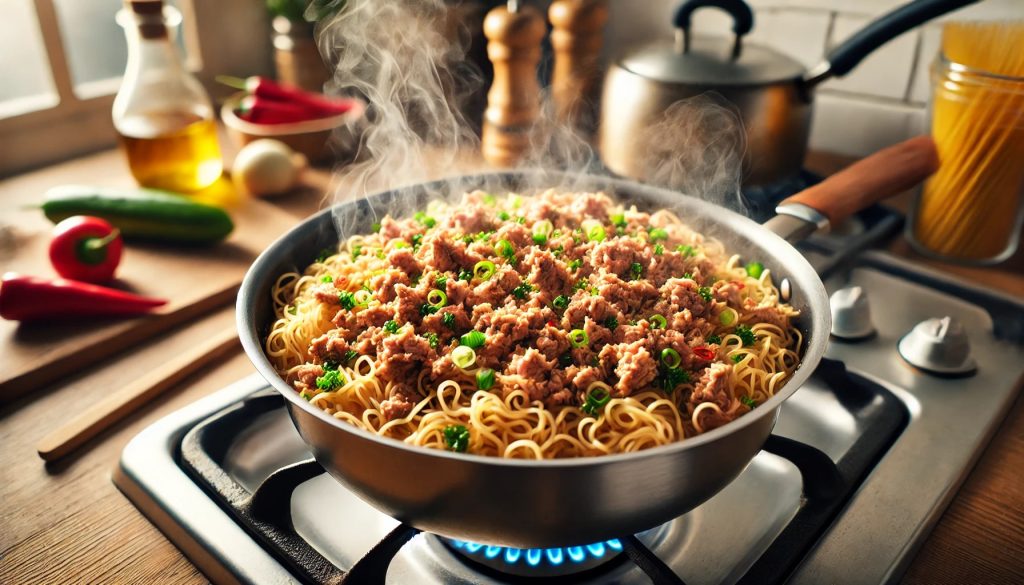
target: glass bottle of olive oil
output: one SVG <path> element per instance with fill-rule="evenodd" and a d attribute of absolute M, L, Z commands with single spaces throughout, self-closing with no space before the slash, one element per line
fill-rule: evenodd
<path fill-rule="evenodd" d="M 200 190 L 216 181 L 222 173 L 222 163 L 212 105 L 201 84 L 183 66 L 168 30 L 176 30 L 181 21 L 181 14 L 172 7 L 163 5 L 162 0 L 125 0 L 126 7 L 117 14 L 117 21 L 124 28 L 128 43 L 128 61 L 125 75 L 113 106 L 113 120 L 126 152 L 131 171 L 141 186 L 183 192 Z"/>

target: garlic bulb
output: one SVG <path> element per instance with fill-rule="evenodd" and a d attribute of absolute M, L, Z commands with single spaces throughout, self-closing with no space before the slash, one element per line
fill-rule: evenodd
<path fill-rule="evenodd" d="M 293 151 L 285 143 L 271 139 L 259 139 L 248 144 L 239 151 L 232 169 L 232 177 L 237 187 L 253 196 L 277 195 L 288 191 L 296 186 L 300 174 L 307 164 L 304 156 Z"/>

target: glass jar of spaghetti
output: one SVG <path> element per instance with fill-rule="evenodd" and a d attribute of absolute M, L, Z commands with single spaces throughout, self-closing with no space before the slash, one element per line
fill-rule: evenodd
<path fill-rule="evenodd" d="M 931 132 L 939 150 L 940 168 L 922 187 L 908 221 L 908 239 L 917 250 L 929 256 L 971 264 L 995 264 L 1008 258 L 1016 252 L 1024 219 L 1024 52 L 1011 53 L 1011 44 L 1002 47 L 1003 55 L 981 55 L 997 65 L 997 73 L 953 61 L 945 49 L 950 33 L 944 30 L 944 50 L 932 68 L 933 85 L 930 106 Z M 1004 71 L 1019 72 L 1021 76 L 1007 75 Z M 981 50 L 964 43 L 971 51 Z"/>

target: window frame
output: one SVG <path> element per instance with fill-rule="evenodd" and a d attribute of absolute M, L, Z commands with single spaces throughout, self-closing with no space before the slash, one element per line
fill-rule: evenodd
<path fill-rule="evenodd" d="M 0 178 L 113 146 L 118 141 L 111 117 L 112 104 L 118 87 L 117 78 L 90 82 L 84 96 L 76 95 L 53 0 L 33 0 L 36 14 L 57 100 L 54 105 L 0 119 Z M 179 0 L 178 7 L 183 16 L 182 33 L 187 55 L 186 66 L 197 75 L 215 100 L 231 91 L 217 86 L 212 78 L 218 74 L 267 75 L 272 69 L 272 49 L 269 17 L 261 3 L 250 0 L 220 0 L 215 2 L 190 0 Z M 225 30 L 224 22 L 236 24 L 229 30 Z M 252 34 L 253 29 L 265 34 Z"/>

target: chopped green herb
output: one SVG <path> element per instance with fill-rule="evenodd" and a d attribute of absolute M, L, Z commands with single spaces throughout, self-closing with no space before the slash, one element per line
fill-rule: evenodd
<path fill-rule="evenodd" d="M 390 321 L 385 322 L 383 326 L 384 330 L 391 334 L 397 333 L 400 328 L 397 322 L 393 320 L 388 320 Z"/>
<path fill-rule="evenodd" d="M 678 368 L 672 369 L 663 366 L 660 368 L 661 374 L 658 380 L 659 384 L 666 393 L 672 393 L 678 385 L 689 382 L 691 378 L 689 372 Z"/>
<path fill-rule="evenodd" d="M 427 332 L 424 336 L 428 341 L 429 346 L 433 349 L 437 348 L 439 344 L 439 339 L 437 335 L 432 332 Z"/>
<path fill-rule="evenodd" d="M 459 424 L 457 425 L 449 425 L 444 428 L 443 433 L 448 449 L 457 452 L 465 452 L 468 448 L 470 436 L 469 430 L 463 425 Z"/>
<path fill-rule="evenodd" d="M 676 251 L 684 255 L 684 257 L 690 257 L 695 256 L 696 253 L 694 247 L 691 245 L 680 245 L 676 247 Z"/>
<path fill-rule="evenodd" d="M 424 316 L 435 314 L 439 309 L 439 307 L 432 305 L 428 303 L 425 303 L 419 306 L 419 315 Z"/>
<path fill-rule="evenodd" d="M 500 211 L 497 215 L 500 220 L 505 221 L 509 220 L 510 219 L 510 215 L 505 211 Z"/>
<path fill-rule="evenodd" d="M 455 329 L 455 317 L 454 313 L 447 312 L 442 315 L 442 323 L 447 327 L 451 329 Z"/>
<path fill-rule="evenodd" d="M 668 234 L 666 230 L 662 228 L 653 228 L 649 230 L 649 237 L 651 241 L 660 241 L 668 239 Z"/>
<path fill-rule="evenodd" d="M 611 316 L 606 318 L 603 323 L 605 327 L 611 330 L 617 329 L 619 324 L 617 319 L 615 316 Z"/>
<path fill-rule="evenodd" d="M 561 237 L 562 233 L 561 231 L 562 230 L 556 230 L 558 229 L 552 231 L 549 237 L 552 239 L 556 239 L 560 237 Z"/>
<path fill-rule="evenodd" d="M 734 363 L 738 363 L 744 358 L 746 354 L 744 353 L 738 353 L 730 356 L 731 361 Z"/>
<path fill-rule="evenodd" d="M 534 233 L 532 237 L 533 241 L 536 245 L 543 245 L 547 243 L 548 237 L 547 235 L 536 233 Z"/>
<path fill-rule="evenodd" d="M 633 262 L 630 266 L 630 272 L 632 279 L 636 280 L 640 278 L 643 272 L 643 266 L 637 262 Z"/>
<path fill-rule="evenodd" d="M 379 233 L 379 232 L 381 228 L 381 223 L 377 222 L 376 222 L 371 225 L 371 228 L 373 232 L 374 233 Z"/>
<path fill-rule="evenodd" d="M 362 254 L 362 249 L 363 249 L 362 245 L 357 244 L 352 247 L 351 256 L 354 261 Z"/>
<path fill-rule="evenodd" d="M 743 341 L 743 345 L 746 346 L 753 345 L 756 341 L 756 336 L 749 326 L 745 325 L 740 325 L 735 328 L 735 334 Z"/>
<path fill-rule="evenodd" d="M 564 295 L 560 295 L 554 298 L 551 304 L 557 309 L 562 310 L 566 309 L 569 303 L 569 298 Z"/>
<path fill-rule="evenodd" d="M 323 263 L 326 259 L 336 252 L 331 248 L 325 248 L 320 251 L 318 255 L 315 259 L 315 262 L 319 263 Z"/>
<path fill-rule="evenodd" d="M 422 212 L 418 212 L 413 216 L 415 221 L 428 228 L 433 228 L 436 224 L 436 220 Z"/>
<path fill-rule="evenodd" d="M 393 249 L 400 249 L 409 248 L 410 246 L 407 242 L 403 241 L 396 241 L 393 245 Z"/>
<path fill-rule="evenodd" d="M 739 396 L 742 403 L 750 408 L 754 408 L 756 406 L 756 402 L 750 397 L 746 395 Z"/>
<path fill-rule="evenodd" d="M 321 282 L 324 283 L 332 283 L 333 281 L 333 277 L 329 275 L 325 275 L 321 277 Z"/>
<path fill-rule="evenodd" d="M 489 390 L 495 383 L 495 373 L 493 369 L 487 368 L 480 368 L 476 374 L 476 381 L 478 389 L 483 390 Z"/>
<path fill-rule="evenodd" d="M 383 259 L 385 258 L 385 254 L 382 248 L 377 252 L 376 257 L 379 259 Z"/>
<path fill-rule="evenodd" d="M 519 216 L 516 218 L 516 222 L 519 224 L 525 224 L 526 220 L 527 219 L 523 216 Z"/>
<path fill-rule="evenodd" d="M 659 243 L 654 246 L 654 255 L 659 255 L 657 256 L 663 255 L 664 251 L 664 247 L 663 245 Z"/>
<path fill-rule="evenodd" d="M 763 264 L 759 262 L 752 262 L 745 265 L 746 273 L 751 277 L 757 279 L 761 276 L 764 270 Z"/>
<path fill-rule="evenodd" d="M 721 344 L 721 337 L 717 335 L 711 335 L 705 340 L 709 344 Z"/>
<path fill-rule="evenodd" d="M 475 349 L 485 346 L 486 341 L 486 337 L 484 333 L 474 330 L 465 334 L 460 337 L 460 344 Z"/>
<path fill-rule="evenodd" d="M 439 289 L 445 289 L 448 278 L 446 275 L 440 275 L 435 280 L 435 286 Z"/>
<path fill-rule="evenodd" d="M 346 291 L 342 291 L 339 295 L 339 302 L 342 308 L 348 310 L 352 310 L 357 304 L 353 293 Z"/>
<path fill-rule="evenodd" d="M 589 287 L 589 280 L 581 278 L 573 285 L 573 290 L 581 290 L 585 289 Z"/>
<path fill-rule="evenodd" d="M 684 273 L 682 276 L 683 280 L 684 279 L 694 280 L 692 273 L 688 272 Z"/>
<path fill-rule="evenodd" d="M 562 256 L 564 252 L 564 246 L 560 244 L 561 245 L 559 245 L 552 249 L 552 254 L 557 258 Z"/>
<path fill-rule="evenodd" d="M 483 202 L 487 205 L 491 205 L 491 206 L 495 205 L 497 201 L 494 195 L 489 193 L 483 193 L 482 198 Z"/>
<path fill-rule="evenodd" d="M 702 298 L 706 302 L 710 302 L 713 297 L 712 292 L 710 288 L 705 286 L 698 287 L 698 293 Z"/>
<path fill-rule="evenodd" d="M 627 223 L 624 214 L 613 214 L 610 218 L 612 224 L 617 227 L 622 228 L 626 227 Z"/>
<path fill-rule="evenodd" d="M 463 281 L 470 281 L 473 276 L 473 272 L 465 269 L 461 269 L 458 274 L 457 279 Z"/>
<path fill-rule="evenodd" d="M 423 234 L 415 234 L 411 236 L 411 242 L 414 250 L 418 250 L 422 243 Z"/>
<path fill-rule="evenodd" d="M 342 357 L 342 363 L 348 363 L 352 361 L 357 358 L 359 354 L 354 350 L 349 349 L 345 352 Z"/>
<path fill-rule="evenodd" d="M 611 400 L 611 396 L 605 388 L 598 386 L 590 390 L 587 394 L 584 403 L 581 408 L 584 412 L 592 416 L 597 415 L 602 408 Z"/>
<path fill-rule="evenodd" d="M 324 374 L 316 378 L 316 387 L 321 390 L 326 391 L 331 391 L 344 385 L 346 381 L 344 374 L 336 369 L 325 369 Z"/>
<path fill-rule="evenodd" d="M 568 263 L 569 270 L 574 272 L 578 270 L 578 269 L 582 267 L 582 259 L 574 259 Z"/>
<path fill-rule="evenodd" d="M 513 296 L 521 300 L 526 298 L 528 294 L 534 290 L 534 288 L 531 284 L 524 283 L 514 288 L 512 291 Z"/>
<path fill-rule="evenodd" d="M 510 261 L 511 262 L 515 257 L 515 248 L 509 240 L 505 239 L 500 239 L 495 247 L 495 252 L 500 256 Z"/>
<path fill-rule="evenodd" d="M 308 401 L 311 400 L 312 397 L 313 396 L 305 392 L 301 392 L 300 395 L 300 397 Z"/>

